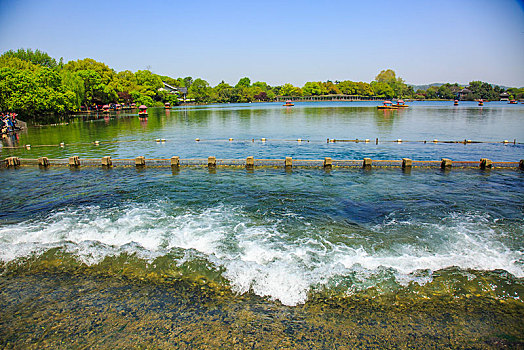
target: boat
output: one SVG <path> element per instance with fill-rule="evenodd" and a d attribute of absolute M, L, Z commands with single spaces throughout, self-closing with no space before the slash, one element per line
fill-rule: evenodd
<path fill-rule="evenodd" d="M 283 106 L 294 106 L 294 105 L 291 100 L 287 100 Z"/>
<path fill-rule="evenodd" d="M 481 98 L 479 101 L 478 99 L 478 104 L 479 106 L 483 106 L 484 102 Z"/>
<path fill-rule="evenodd" d="M 518 101 L 514 100 L 510 100 L 509 103 L 510 104 L 518 104 Z"/>
<path fill-rule="evenodd" d="M 139 113 L 138 111 L 139 118 L 147 118 L 148 113 L 147 110 L 147 106 L 143 105 L 141 105 L 137 108 L 139 108 Z"/>
<path fill-rule="evenodd" d="M 168 102 L 166 102 L 165 105 L 165 109 L 170 109 L 171 107 L 170 103 Z"/>
<path fill-rule="evenodd" d="M 402 100 L 397 100 L 397 102 L 394 106 L 394 107 L 401 108 L 408 108 L 409 106 L 405 104 L 406 103 Z"/>
<path fill-rule="evenodd" d="M 454 100 L 454 106 L 458 106 L 459 105 L 459 101 L 458 100 Z"/>
<path fill-rule="evenodd" d="M 387 100 L 383 102 L 383 105 L 381 105 L 377 106 L 377 109 L 397 109 L 397 107 L 393 105 L 391 101 Z"/>
<path fill-rule="evenodd" d="M 131 109 L 135 109 L 136 108 L 136 104 L 135 103 L 131 103 L 130 107 Z"/>
<path fill-rule="evenodd" d="M 109 113 L 110 111 L 110 106 L 108 105 L 103 105 L 102 109 L 104 113 Z"/>

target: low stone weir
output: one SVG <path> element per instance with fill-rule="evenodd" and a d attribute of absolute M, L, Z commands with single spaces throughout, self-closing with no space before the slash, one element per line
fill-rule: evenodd
<path fill-rule="evenodd" d="M 365 158 L 361 160 L 338 160 L 330 158 L 308 160 L 304 159 L 293 159 L 289 157 L 282 159 L 257 159 L 250 157 L 243 159 L 217 159 L 216 157 L 183 159 L 177 156 L 164 159 L 145 158 L 141 156 L 131 159 L 113 159 L 109 156 L 96 159 L 90 158 L 80 158 L 76 155 L 65 159 L 54 159 L 43 157 L 32 159 L 13 157 L 6 158 L 0 162 L 0 166 L 5 167 L 35 166 L 48 167 L 58 166 L 71 167 L 143 167 L 147 166 L 154 167 L 207 167 L 211 168 L 222 167 L 236 167 L 253 168 L 257 167 L 312 168 L 381 168 L 385 167 L 412 168 L 440 168 L 444 169 L 457 168 L 473 168 L 488 169 L 497 168 L 504 169 L 519 168 L 524 171 L 524 160 L 512 162 L 498 162 L 483 158 L 478 161 L 455 161 L 445 158 L 433 161 L 419 161 L 406 158 L 399 160 L 374 160 L 370 158 Z"/>

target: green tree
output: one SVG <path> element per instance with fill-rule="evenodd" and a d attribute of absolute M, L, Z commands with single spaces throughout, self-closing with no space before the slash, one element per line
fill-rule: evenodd
<path fill-rule="evenodd" d="M 85 87 L 84 82 L 81 76 L 76 73 L 68 71 L 63 70 L 60 72 L 62 84 L 67 91 L 71 91 L 74 95 L 73 102 L 75 109 L 77 109 L 86 102 L 85 100 Z"/>
<path fill-rule="evenodd" d="M 302 96 L 302 90 L 298 87 L 296 87 L 289 83 L 287 83 L 283 85 L 280 90 L 280 94 L 283 96 L 291 96 L 295 97 L 298 96 Z"/>
<path fill-rule="evenodd" d="M 389 69 L 385 70 L 383 70 L 375 77 L 375 81 L 380 82 L 389 83 L 393 81 L 396 81 L 396 74 L 393 70 Z"/>
<path fill-rule="evenodd" d="M 38 65 L 49 68 L 54 68 L 58 66 L 58 65 L 55 59 L 51 57 L 46 53 L 39 50 L 38 49 L 34 51 L 30 49 L 25 49 L 21 48 L 16 51 L 12 50 L 7 51 L 1 56 L 8 58 L 17 58 L 24 61 L 30 62 L 33 64 Z"/>
<path fill-rule="evenodd" d="M 323 93 L 323 89 L 320 82 L 306 82 L 302 89 L 303 95 L 306 96 L 315 96 L 322 95 Z"/>
<path fill-rule="evenodd" d="M 389 99 L 393 97 L 394 97 L 395 93 L 393 89 L 392 89 L 390 85 L 384 82 L 378 82 L 376 81 L 371 83 L 371 87 L 374 93 L 374 95 L 380 97 Z"/>
<path fill-rule="evenodd" d="M 202 79 L 198 78 L 193 82 L 188 90 L 188 98 L 193 99 L 198 102 L 205 102 L 209 100 L 210 99 L 211 91 L 212 91 L 207 81 L 206 81 Z"/>
<path fill-rule="evenodd" d="M 237 84 L 234 86 L 237 88 L 245 88 L 250 87 L 251 83 L 250 79 L 247 77 L 243 77 L 245 78 L 241 78 Z"/>

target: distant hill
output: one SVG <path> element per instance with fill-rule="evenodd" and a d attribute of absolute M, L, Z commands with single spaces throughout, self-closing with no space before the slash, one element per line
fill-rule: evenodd
<path fill-rule="evenodd" d="M 434 86 L 439 87 L 445 84 L 446 83 L 430 83 L 432 84 L 420 85 L 406 84 L 413 87 L 414 91 L 421 90 L 427 90 L 429 87 Z M 467 86 L 467 84 L 461 84 L 459 83 L 460 86 Z"/>
<path fill-rule="evenodd" d="M 407 84 L 408 86 L 412 86 L 414 90 L 414 91 L 421 90 L 427 90 L 429 87 L 434 86 L 439 87 L 445 84 L 446 83 L 430 83 L 432 84 L 421 85 Z M 502 85 L 498 85 L 500 87 L 506 90 L 511 87 L 504 86 Z M 460 86 L 465 87 L 469 85 L 470 84 L 466 84 L 456 83 Z M 490 84 L 493 86 L 498 86 L 496 85 L 498 84 Z"/>

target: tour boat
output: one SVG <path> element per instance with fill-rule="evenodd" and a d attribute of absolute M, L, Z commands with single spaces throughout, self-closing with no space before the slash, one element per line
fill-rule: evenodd
<path fill-rule="evenodd" d="M 479 106 L 483 106 L 484 102 L 481 98 L 479 101 L 478 99 L 478 104 Z"/>
<path fill-rule="evenodd" d="M 510 100 L 509 103 L 510 104 L 518 104 L 518 101 L 514 100 Z"/>
<path fill-rule="evenodd" d="M 138 107 L 139 109 L 138 115 L 139 113 L 139 118 L 147 118 L 148 113 L 147 110 L 147 106 L 143 105 L 141 105 Z"/>
<path fill-rule="evenodd" d="M 409 106 L 405 104 L 406 103 L 402 100 L 397 100 L 396 106 L 395 104 L 394 107 L 401 108 L 408 108 Z"/>
<path fill-rule="evenodd" d="M 165 105 L 165 109 L 170 109 L 171 107 L 170 103 L 168 102 L 166 102 Z"/>
<path fill-rule="evenodd" d="M 110 112 L 110 106 L 108 105 L 103 105 L 102 109 L 104 113 L 106 113 Z"/>
<path fill-rule="evenodd" d="M 458 106 L 459 105 L 459 101 L 458 100 L 454 100 L 454 106 Z"/>
<path fill-rule="evenodd" d="M 130 108 L 132 109 L 136 108 L 136 104 L 135 103 L 131 103 Z"/>
<path fill-rule="evenodd" d="M 291 100 L 287 100 L 285 104 L 282 106 L 294 106 L 294 105 Z"/>
<path fill-rule="evenodd" d="M 120 104 L 116 104 L 115 107 L 116 110 L 121 110 L 121 105 Z"/>
<path fill-rule="evenodd" d="M 383 102 L 383 105 L 381 105 L 377 106 L 377 109 L 397 109 L 397 107 L 392 104 L 392 102 L 388 100 Z"/>

